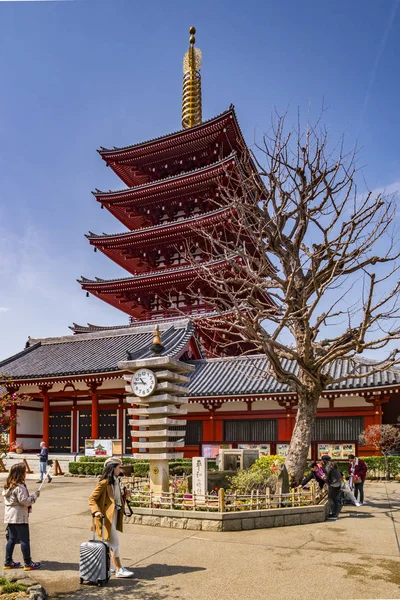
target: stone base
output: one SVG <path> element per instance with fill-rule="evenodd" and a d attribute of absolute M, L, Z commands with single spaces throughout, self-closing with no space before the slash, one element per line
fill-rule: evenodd
<path fill-rule="evenodd" d="M 169 464 L 168 460 L 162 459 L 156 460 L 152 459 L 149 466 L 150 488 L 154 494 L 159 494 L 169 491 Z"/>
<path fill-rule="evenodd" d="M 235 531 L 307 524 L 321 522 L 325 520 L 327 513 L 327 503 L 319 505 L 254 511 L 245 511 L 225 513 L 210 513 L 190 511 L 141 508 L 132 508 L 134 514 L 130 517 L 124 517 L 124 522 L 133 524 L 182 529 L 219 532 L 228 531 Z"/>

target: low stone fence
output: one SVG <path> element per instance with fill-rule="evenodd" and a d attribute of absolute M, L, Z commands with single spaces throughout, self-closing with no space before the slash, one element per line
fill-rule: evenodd
<path fill-rule="evenodd" d="M 325 501 L 318 505 L 313 505 L 260 510 L 253 510 L 223 513 L 145 508 L 134 507 L 132 516 L 123 518 L 126 523 L 181 529 L 218 532 L 227 531 L 236 531 L 316 523 L 325 521 L 327 511 L 327 506 Z"/>

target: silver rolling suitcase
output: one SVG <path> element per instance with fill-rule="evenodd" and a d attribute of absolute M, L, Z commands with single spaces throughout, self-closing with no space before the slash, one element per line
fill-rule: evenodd
<path fill-rule="evenodd" d="M 80 546 L 80 558 L 79 569 L 80 583 L 88 582 L 101 586 L 108 582 L 110 575 L 110 550 L 108 546 L 104 541 L 104 517 L 102 517 L 102 540 L 95 539 L 95 528 L 93 522 L 93 537 L 91 541 L 83 542 Z"/>

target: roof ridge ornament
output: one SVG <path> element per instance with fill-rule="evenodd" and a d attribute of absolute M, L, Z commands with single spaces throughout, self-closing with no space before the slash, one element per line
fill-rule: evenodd
<path fill-rule="evenodd" d="M 183 63 L 183 85 L 182 108 L 182 128 L 187 129 L 193 127 L 202 123 L 202 108 L 201 85 L 201 76 L 200 71 L 202 63 L 202 54 L 199 48 L 194 48 L 196 28 L 192 26 L 189 30 L 190 36 L 189 43 L 189 48 L 184 56 Z"/>
<path fill-rule="evenodd" d="M 160 354 L 164 351 L 164 347 L 162 343 L 161 337 L 161 333 L 159 327 L 159 325 L 157 324 L 154 331 L 153 336 L 153 342 L 151 346 L 151 348 L 152 352 L 156 354 Z"/>

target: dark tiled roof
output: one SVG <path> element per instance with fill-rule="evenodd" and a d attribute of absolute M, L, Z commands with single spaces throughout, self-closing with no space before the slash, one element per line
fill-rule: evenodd
<path fill-rule="evenodd" d="M 288 385 L 279 383 L 270 375 L 265 376 L 268 362 L 264 355 L 226 358 L 190 361 L 197 367 L 191 377 L 189 388 L 191 397 L 208 396 L 230 396 L 239 395 L 292 393 L 293 391 Z M 386 386 L 400 384 L 400 371 L 394 368 L 382 371 L 369 376 L 362 376 L 371 370 L 376 363 L 372 361 L 338 360 L 332 366 L 330 370 L 331 375 L 336 378 L 347 376 L 346 380 L 327 386 L 327 390 L 340 390 Z M 285 360 L 283 367 L 293 373 L 298 372 L 297 364 L 293 361 Z M 362 377 L 354 377 L 357 372 Z"/>
<path fill-rule="evenodd" d="M 74 335 L 57 338 L 48 338 L 40 340 L 30 340 L 30 346 L 20 353 L 0 363 L 0 373 L 6 373 L 14 379 L 30 379 L 118 371 L 117 361 L 129 359 L 139 359 L 154 356 L 150 349 L 153 339 L 154 325 L 133 327 L 125 329 L 120 332 L 112 330 L 80 335 Z M 177 324 L 161 324 L 162 341 L 165 349 L 162 355 L 169 355 L 175 358 L 179 358 L 187 348 L 194 333 L 193 326 L 189 320 L 182 321 Z"/>
<path fill-rule="evenodd" d="M 132 326 L 128 324 L 126 325 L 104 326 L 93 325 L 89 323 L 85 326 L 80 325 L 76 323 L 71 324 L 73 325 L 67 327 L 76 333 L 76 334 L 91 333 L 103 331 L 116 330 L 128 329 Z"/>

